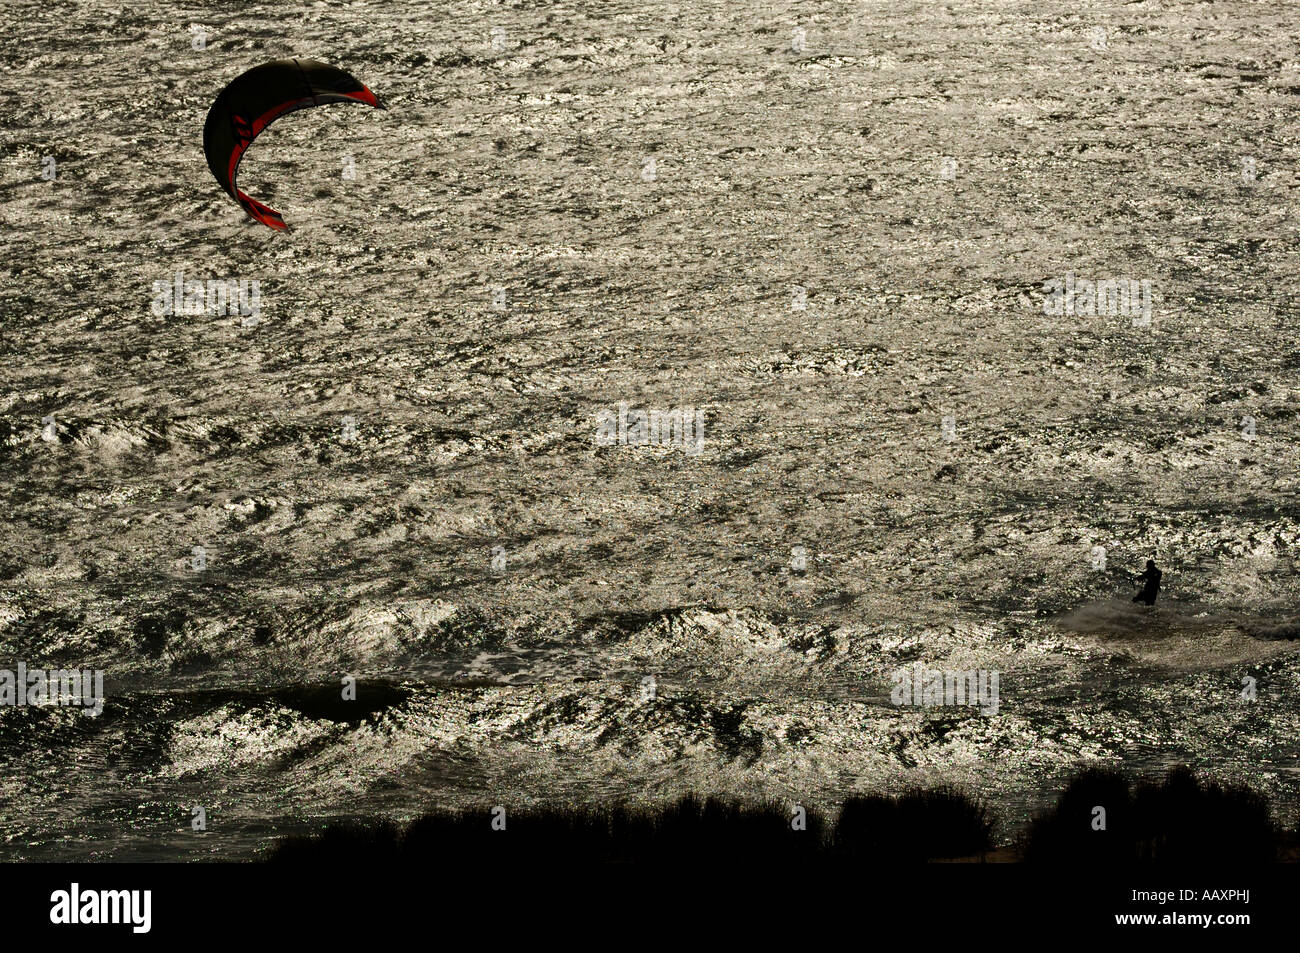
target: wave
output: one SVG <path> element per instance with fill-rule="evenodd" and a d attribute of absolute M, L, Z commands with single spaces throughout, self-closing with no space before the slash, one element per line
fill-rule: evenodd
<path fill-rule="evenodd" d="M 1241 630 L 1254 638 L 1266 641 L 1292 641 L 1300 636 L 1300 621 L 1290 621 L 1277 625 L 1240 625 Z"/>
<path fill-rule="evenodd" d="M 1144 606 L 1122 598 L 1112 598 L 1083 604 L 1056 619 L 1059 626 L 1077 633 L 1116 636 L 1150 636 L 1175 630 L 1200 630 L 1222 627 L 1223 621 L 1206 613 L 1198 615 L 1189 615 L 1175 608 Z"/>
<path fill-rule="evenodd" d="M 1055 620 L 1058 626 L 1076 633 L 1121 639 L 1155 639 L 1172 636 L 1196 637 L 1219 633 L 1236 632 L 1261 641 L 1291 641 L 1300 636 L 1300 620 L 1268 620 L 1229 612 L 1204 610 L 1193 612 L 1176 605 L 1145 607 L 1120 597 L 1087 603 L 1065 613 Z"/>

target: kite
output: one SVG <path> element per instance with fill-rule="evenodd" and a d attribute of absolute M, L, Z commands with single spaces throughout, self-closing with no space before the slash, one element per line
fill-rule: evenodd
<path fill-rule="evenodd" d="M 238 168 L 244 154 L 252 142 L 265 128 L 282 115 L 300 109 L 336 103 L 358 102 L 382 109 L 386 108 L 374 93 L 347 72 L 314 60 L 293 58 L 272 61 L 250 69 L 232 80 L 220 93 L 209 110 L 204 129 L 204 150 L 210 169 L 223 189 L 243 207 L 250 216 L 275 230 L 288 230 L 281 215 L 237 188 L 235 181 Z"/>

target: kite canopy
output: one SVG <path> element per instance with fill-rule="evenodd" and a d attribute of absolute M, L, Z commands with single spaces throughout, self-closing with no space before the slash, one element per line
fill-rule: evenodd
<path fill-rule="evenodd" d="M 240 203 L 253 218 L 276 230 L 288 229 L 280 214 L 238 189 L 235 180 L 240 161 L 251 143 L 267 126 L 282 115 L 300 109 L 334 103 L 359 102 L 382 109 L 383 105 L 371 91 L 347 72 L 313 60 L 293 58 L 273 61 L 250 69 L 230 82 L 217 97 L 209 111 L 204 128 L 204 150 L 210 169 L 224 190 Z"/>

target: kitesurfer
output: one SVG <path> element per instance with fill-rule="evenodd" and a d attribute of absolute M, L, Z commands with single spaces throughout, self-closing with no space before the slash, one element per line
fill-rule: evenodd
<path fill-rule="evenodd" d="M 1145 572 L 1138 577 L 1143 583 L 1143 589 L 1131 600 L 1136 603 L 1142 603 L 1149 606 L 1154 605 L 1159 590 L 1162 573 L 1156 566 L 1153 560 L 1147 560 Z"/>

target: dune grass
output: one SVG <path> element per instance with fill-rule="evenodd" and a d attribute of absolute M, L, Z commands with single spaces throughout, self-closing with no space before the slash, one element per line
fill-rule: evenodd
<path fill-rule="evenodd" d="M 1086 770 L 1071 780 L 1053 809 L 1035 818 L 1022 843 L 1023 856 L 1028 862 L 1113 864 L 1130 862 L 1182 864 L 1266 863 L 1276 860 L 1283 835 L 1271 819 L 1267 799 L 1249 788 L 1199 780 L 1188 767 L 1173 768 L 1162 781 L 1131 784 L 1124 775 L 1109 769 Z"/>
<path fill-rule="evenodd" d="M 389 822 L 330 824 L 317 835 L 284 838 L 270 851 L 270 861 L 309 863 L 345 856 L 355 861 L 418 861 L 433 857 L 461 864 L 798 864 L 802 862 L 915 863 L 953 858 L 980 858 L 991 850 L 995 820 L 983 802 L 954 787 L 939 788 L 848 799 L 832 822 L 810 807 L 797 816 L 793 805 L 775 802 L 751 803 L 687 796 L 657 808 L 618 806 L 592 808 L 541 806 L 506 810 L 503 826 L 491 808 L 462 812 L 432 811 L 403 828 Z M 1190 769 L 1181 766 L 1157 781 L 1136 782 L 1114 769 L 1087 769 L 1071 778 L 1052 808 L 1037 815 L 1014 849 L 1018 860 L 1045 864 L 1224 864 L 1265 863 L 1293 857 L 1285 845 L 1297 840 L 1273 823 L 1266 798 L 1248 788 L 1198 779 Z"/>
<path fill-rule="evenodd" d="M 850 798 L 833 825 L 818 811 L 775 802 L 749 803 L 687 796 L 658 809 L 622 807 L 598 808 L 533 807 L 506 811 L 503 829 L 494 828 L 491 809 L 461 813 L 434 811 L 418 819 L 403 830 L 389 823 L 329 825 L 317 836 L 286 838 L 276 846 L 269 859 L 279 862 L 309 862 L 342 854 L 374 860 L 438 857 L 468 863 L 548 862 L 585 863 L 773 863 L 794 863 L 815 859 L 879 856 L 913 862 L 989 849 L 992 826 L 985 807 L 953 789 L 909 792 L 898 797 Z"/>

